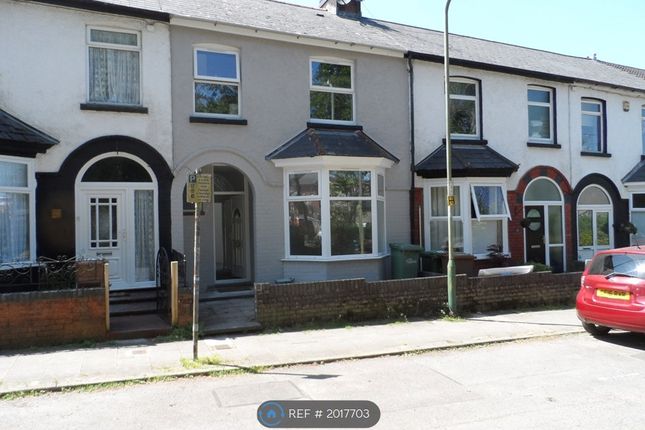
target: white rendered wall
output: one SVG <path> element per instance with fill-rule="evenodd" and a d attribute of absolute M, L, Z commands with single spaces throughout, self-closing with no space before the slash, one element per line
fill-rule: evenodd
<path fill-rule="evenodd" d="M 60 144 L 37 157 L 36 171 L 45 172 L 57 171 L 70 152 L 89 140 L 106 135 L 124 135 L 139 139 L 153 146 L 172 166 L 172 147 L 169 28 L 167 24 L 157 22 L 148 26 L 146 20 L 8 0 L 0 0 L 0 104 L 0 108 L 58 139 Z M 95 26 L 138 31 L 141 37 L 142 105 L 150 110 L 148 114 L 83 111 L 79 104 L 87 102 L 87 26 Z"/>
<path fill-rule="evenodd" d="M 452 66 L 450 75 L 468 77 L 481 80 L 483 128 L 482 138 L 487 140 L 490 147 L 520 166 L 519 170 L 510 177 L 507 183 L 509 191 L 515 189 L 520 178 L 530 169 L 540 165 L 551 166 L 559 170 L 569 181 L 572 188 L 584 177 L 592 173 L 600 173 L 611 179 L 626 199 L 626 194 L 620 180 L 639 162 L 642 149 L 641 134 L 641 107 L 645 102 L 645 94 L 626 90 L 617 90 L 607 87 L 584 85 L 572 85 L 474 69 Z M 442 64 L 414 61 L 414 90 L 416 162 L 420 161 L 441 145 L 445 134 L 444 112 L 443 71 Z M 561 149 L 528 147 L 528 120 L 527 89 L 529 85 L 552 87 L 556 90 L 557 143 L 561 145 Z M 608 154 L 612 157 L 606 158 L 581 155 L 581 98 L 598 98 L 606 101 Z M 628 112 L 623 112 L 623 101 L 628 101 L 631 106 Z M 417 187 L 422 183 L 417 179 Z"/>

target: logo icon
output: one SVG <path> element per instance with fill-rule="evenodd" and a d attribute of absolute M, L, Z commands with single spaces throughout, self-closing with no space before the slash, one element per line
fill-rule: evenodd
<path fill-rule="evenodd" d="M 269 401 L 261 404 L 258 409 L 257 416 L 260 423 L 266 427 L 276 427 L 285 419 L 286 415 L 284 409 L 280 403 L 273 401 Z"/>

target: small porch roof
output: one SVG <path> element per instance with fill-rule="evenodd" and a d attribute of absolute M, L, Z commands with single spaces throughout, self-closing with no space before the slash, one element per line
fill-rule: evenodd
<path fill-rule="evenodd" d="M 362 126 L 344 126 L 317 124 L 308 123 L 308 127 L 296 136 L 265 156 L 266 160 L 271 160 L 325 156 L 352 157 L 366 157 L 385 158 L 397 164 L 400 160 L 363 132 Z"/>
<path fill-rule="evenodd" d="M 623 184 L 636 183 L 641 183 L 645 182 L 645 160 L 641 160 L 640 162 L 636 164 L 632 170 L 624 177 L 622 179 Z"/>
<path fill-rule="evenodd" d="M 452 144 L 452 171 L 453 177 L 510 177 L 520 166 L 506 158 L 488 146 L 486 141 L 460 142 Z M 418 175 L 425 178 L 446 178 L 446 148 L 443 144 L 415 166 L 415 170 Z"/>
<path fill-rule="evenodd" d="M 58 140 L 39 130 L 1 109 L 0 110 L 0 154 L 35 158 L 38 153 L 44 153 L 54 145 L 58 143 Z"/>

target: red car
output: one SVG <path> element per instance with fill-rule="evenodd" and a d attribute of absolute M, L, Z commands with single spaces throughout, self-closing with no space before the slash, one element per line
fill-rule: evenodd
<path fill-rule="evenodd" d="M 635 246 L 598 252 L 587 266 L 581 278 L 581 287 L 578 293 L 576 303 L 577 315 L 586 331 L 595 336 L 605 335 L 612 329 L 620 329 L 635 332 L 645 333 L 645 246 L 640 247 Z"/>

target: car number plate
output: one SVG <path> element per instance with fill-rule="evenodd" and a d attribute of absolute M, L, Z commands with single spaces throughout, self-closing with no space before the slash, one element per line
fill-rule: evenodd
<path fill-rule="evenodd" d="M 630 293 L 621 291 L 612 290 L 598 289 L 596 295 L 599 297 L 615 299 L 620 300 L 629 300 L 630 296 Z"/>

